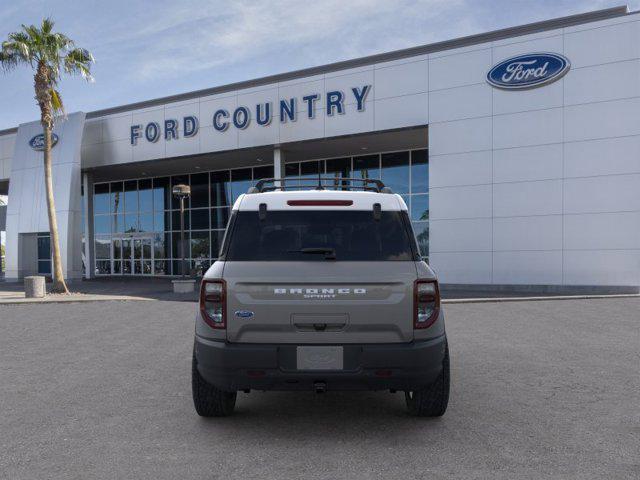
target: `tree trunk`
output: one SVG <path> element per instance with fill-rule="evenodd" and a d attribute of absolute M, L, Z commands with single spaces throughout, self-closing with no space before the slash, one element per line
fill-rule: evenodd
<path fill-rule="evenodd" d="M 53 281 L 52 292 L 57 293 L 69 293 L 68 289 L 65 282 L 62 267 L 58 230 L 53 190 L 51 152 L 51 136 L 52 130 L 50 126 L 44 125 L 45 146 L 44 155 L 44 165 L 47 205 L 52 253 L 52 264 Z"/>
<path fill-rule="evenodd" d="M 52 293 L 69 293 L 64 278 L 62 267 L 57 221 L 53 191 L 51 150 L 54 115 L 51 93 L 51 73 L 45 64 L 41 62 L 38 66 L 34 79 L 34 86 L 37 100 L 41 113 L 41 123 L 43 127 L 45 144 L 44 153 L 44 169 L 48 216 L 50 232 L 50 239 L 52 250 L 52 266 L 53 280 Z"/>

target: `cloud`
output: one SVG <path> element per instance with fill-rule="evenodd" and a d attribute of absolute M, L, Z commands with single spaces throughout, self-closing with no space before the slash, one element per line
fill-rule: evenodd
<path fill-rule="evenodd" d="M 441 30 L 429 30 L 424 27 L 441 18 L 445 30 L 450 29 L 451 22 L 444 22 L 447 17 L 454 18 L 466 10 L 466 2 L 462 0 L 431 0 L 391 2 L 387 0 L 331 0 L 301 3 L 293 0 L 276 0 L 268 2 L 215 2 L 193 1 L 176 3 L 169 16 L 154 12 L 142 27 L 109 42 L 110 46 L 127 45 L 128 63 L 135 67 L 132 71 L 132 79 L 143 81 L 160 76 L 168 78 L 194 72 L 237 64 L 269 55 L 277 57 L 295 50 L 296 55 L 303 55 L 309 65 L 349 58 L 411 46 L 443 37 Z M 480 27 L 470 15 L 454 25 L 457 35 L 480 31 Z M 288 62 L 285 57 L 282 62 L 284 70 Z"/>
<path fill-rule="evenodd" d="M 20 24 L 38 22 L 43 15 L 55 14 L 57 28 L 73 37 L 78 44 L 91 50 L 98 62 L 94 69 L 96 83 L 88 86 L 80 80 L 63 80 L 62 91 L 68 109 L 88 111 L 349 59 L 566 15 L 619 5 L 621 0 L 181 0 L 15 0 L 0 2 L 0 37 L 19 28 Z M 34 120 L 38 114 L 33 97 L 30 72 L 24 69 L 0 78 L 0 106 L 9 108 L 0 108 L 0 128 L 12 127 L 21 122 Z M 640 8 L 640 0 L 628 1 L 632 10 Z"/>

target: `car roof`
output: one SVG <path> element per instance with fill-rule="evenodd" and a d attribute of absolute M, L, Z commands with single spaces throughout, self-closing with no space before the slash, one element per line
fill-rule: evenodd
<path fill-rule="evenodd" d="M 346 209 L 355 210 L 372 210 L 375 203 L 380 204 L 381 210 L 394 211 L 406 211 L 407 207 L 401 196 L 393 193 L 383 193 L 364 191 L 356 191 L 334 190 L 324 189 L 326 190 L 308 190 L 272 191 L 261 193 L 242 194 L 235 202 L 232 210 L 247 211 L 258 211 L 261 204 L 266 204 L 267 210 L 342 210 Z M 288 202 L 297 200 L 322 202 L 339 200 L 352 202 L 351 205 L 324 205 L 320 204 L 310 205 L 292 205 Z"/>

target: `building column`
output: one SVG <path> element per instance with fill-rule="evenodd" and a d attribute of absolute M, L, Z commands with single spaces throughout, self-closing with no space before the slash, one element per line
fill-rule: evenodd
<path fill-rule="evenodd" d="M 0 204 L 0 236 L 6 229 L 6 217 L 7 209 L 6 205 L 2 204 L 1 206 Z M 1 277 L 3 273 L 2 260 L 5 256 L 0 255 L 0 277 Z M 0 244 L 1 246 L 1 241 Z"/>
<path fill-rule="evenodd" d="M 82 177 L 84 194 L 83 199 L 84 223 L 83 227 L 84 233 L 84 256 L 85 270 L 84 279 L 91 279 L 95 270 L 94 249 L 93 214 L 93 181 L 90 173 L 85 172 Z"/>
<path fill-rule="evenodd" d="M 285 161 L 284 154 L 279 146 L 274 149 L 274 179 L 278 180 L 285 178 Z M 281 187 L 281 182 L 275 182 L 275 187 Z"/>

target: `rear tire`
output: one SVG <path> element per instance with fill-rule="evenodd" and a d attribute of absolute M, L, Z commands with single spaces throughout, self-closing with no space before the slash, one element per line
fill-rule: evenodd
<path fill-rule="evenodd" d="M 433 383 L 425 387 L 415 390 L 405 392 L 405 397 L 408 413 L 414 416 L 427 417 L 438 417 L 443 415 L 447 409 L 450 387 L 450 366 L 448 344 L 445 347 L 445 355 L 442 364 L 442 371 Z"/>
<path fill-rule="evenodd" d="M 192 393 L 195 409 L 198 414 L 203 417 L 224 417 L 232 414 L 235 407 L 237 392 L 227 392 L 219 389 L 205 380 L 198 371 L 196 359 L 194 354 L 192 362 Z"/>

